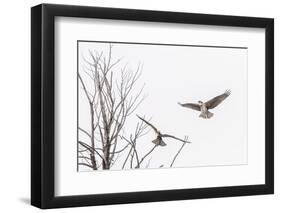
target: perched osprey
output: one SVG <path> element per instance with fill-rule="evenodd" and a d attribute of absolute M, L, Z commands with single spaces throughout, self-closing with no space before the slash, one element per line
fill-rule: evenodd
<path fill-rule="evenodd" d="M 230 90 L 226 90 L 224 93 L 218 96 L 217 96 L 210 100 L 206 102 L 198 101 L 198 104 L 194 103 L 187 103 L 183 104 L 179 103 L 178 104 L 184 107 L 190 108 L 194 110 L 201 111 L 201 114 L 198 116 L 206 119 L 207 119 L 211 118 L 214 114 L 209 111 L 209 109 L 212 109 L 216 107 L 217 106 L 231 94 L 231 92 Z"/>
<path fill-rule="evenodd" d="M 186 136 L 186 140 L 183 140 L 172 135 L 167 134 L 163 134 L 154 126 L 150 123 L 144 119 L 137 115 L 138 118 L 141 119 L 141 120 L 152 128 L 156 134 L 156 139 L 152 140 L 152 143 L 157 144 L 155 145 L 166 146 L 166 144 L 163 140 L 162 138 L 167 137 L 174 138 L 172 139 L 178 140 L 185 143 L 189 143 L 191 142 L 187 141 L 187 137 Z"/>

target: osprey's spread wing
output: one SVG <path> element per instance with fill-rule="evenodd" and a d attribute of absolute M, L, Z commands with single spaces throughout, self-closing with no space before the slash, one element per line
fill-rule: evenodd
<path fill-rule="evenodd" d="M 137 115 L 137 117 L 147 124 L 148 125 L 158 134 L 159 132 L 157 128 L 150 123 L 144 119 Z"/>
<path fill-rule="evenodd" d="M 186 104 L 177 103 L 183 107 L 186 107 L 194 110 L 201 111 L 200 106 L 199 104 L 193 103 L 184 103 Z"/>
<path fill-rule="evenodd" d="M 181 139 L 172 135 L 166 134 L 161 134 L 161 137 L 168 137 L 172 138 L 176 140 L 178 140 L 185 143 L 189 143 L 191 142 L 187 141 L 187 137 L 186 140 Z"/>
<path fill-rule="evenodd" d="M 210 109 L 212 109 L 216 107 L 217 106 L 231 94 L 231 91 L 230 90 L 226 90 L 222 95 L 217 96 L 210 100 L 205 103 L 207 108 Z"/>

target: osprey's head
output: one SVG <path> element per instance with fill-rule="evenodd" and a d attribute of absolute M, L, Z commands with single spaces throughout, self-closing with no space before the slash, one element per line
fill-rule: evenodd
<path fill-rule="evenodd" d="M 204 104 L 203 103 L 202 101 L 198 101 L 198 102 L 200 106 Z"/>

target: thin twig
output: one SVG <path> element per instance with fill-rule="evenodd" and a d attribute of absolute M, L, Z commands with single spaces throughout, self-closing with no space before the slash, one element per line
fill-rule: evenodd
<path fill-rule="evenodd" d="M 154 145 L 152 149 L 145 155 L 143 157 L 140 161 L 138 166 L 140 166 L 140 165 L 144 160 L 145 158 L 151 154 L 158 145 Z"/>
<path fill-rule="evenodd" d="M 187 143 L 183 143 L 182 145 L 174 157 L 171 164 L 170 163 L 170 167 L 172 167 L 176 159 L 184 147 Z M 187 142 L 187 137 L 185 138 L 186 140 Z"/>
<path fill-rule="evenodd" d="M 90 165 L 85 163 L 78 163 L 78 165 L 81 165 L 86 166 L 92 169 L 94 168 Z"/>
<path fill-rule="evenodd" d="M 92 136 L 85 130 L 80 127 L 77 128 L 91 138 Z"/>

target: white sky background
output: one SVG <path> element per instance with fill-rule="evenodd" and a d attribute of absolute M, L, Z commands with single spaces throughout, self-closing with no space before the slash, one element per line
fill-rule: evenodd
<path fill-rule="evenodd" d="M 144 93 L 147 97 L 129 119 L 124 128 L 127 134 L 133 132 L 136 124 L 140 120 L 134 115 L 146 116 L 163 133 L 171 134 L 181 138 L 187 135 L 192 143 L 186 145 L 174 163 L 174 167 L 185 167 L 230 165 L 247 164 L 247 49 L 194 47 L 184 46 L 150 45 L 123 44 L 113 43 L 112 60 L 122 57 L 121 65 L 115 69 L 116 74 L 120 73 L 118 68 L 123 67 L 127 62 L 129 69 L 136 70 L 139 63 L 143 64 L 142 74 L 135 88 L 137 92 L 145 84 Z M 198 117 L 200 112 L 178 106 L 177 102 L 195 102 L 199 100 L 206 101 L 223 92 L 227 89 L 231 89 L 232 93 L 223 103 L 211 111 L 215 115 L 210 119 L 203 119 Z M 169 166 L 174 156 L 183 143 L 170 139 L 163 139 L 168 145 L 164 147 L 158 147 L 151 156 L 150 168 L 157 168 L 161 165 Z M 81 56 L 88 57 L 88 50 L 102 51 L 107 55 L 109 47 L 109 43 L 79 42 L 79 67 L 81 75 L 84 62 Z M 89 107 L 80 83 L 79 86 L 79 126 L 89 130 Z M 150 141 L 155 139 L 155 135 L 152 130 L 137 142 L 141 156 L 154 146 Z M 122 157 L 113 168 L 121 168 Z M 86 140 L 85 136 L 79 135 L 80 139 Z M 89 169 L 80 167 L 81 171 Z"/>

